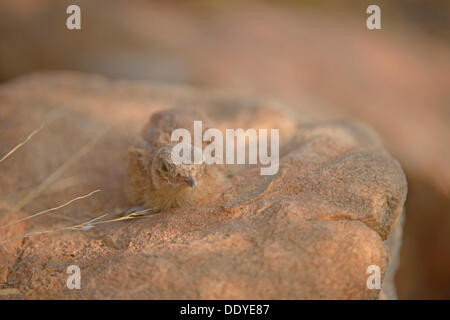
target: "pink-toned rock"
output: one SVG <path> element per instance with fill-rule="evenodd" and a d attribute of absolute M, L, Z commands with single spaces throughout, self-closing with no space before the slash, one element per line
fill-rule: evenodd
<path fill-rule="evenodd" d="M 103 190 L 49 215 L 43 215 L 27 222 L 27 231 L 51 230 L 84 222 L 106 213 L 112 218 L 129 206 L 124 193 L 128 148 L 152 112 L 170 107 L 186 105 L 202 109 L 222 127 L 243 128 L 280 128 L 281 155 L 280 170 L 275 176 L 260 176 L 258 168 L 249 168 L 235 175 L 217 196 L 195 207 L 175 209 L 142 219 L 101 224 L 89 231 L 62 231 L 30 237 L 9 247 L 21 254 L 8 262 L 9 272 L 3 288 L 16 289 L 21 293 L 0 298 L 51 298 L 238 299 L 379 299 L 381 291 L 367 289 L 367 268 L 371 265 L 379 265 L 383 281 L 383 298 L 396 297 L 391 278 L 395 271 L 394 259 L 400 242 L 401 226 L 399 221 L 406 196 L 406 182 L 400 165 L 384 150 L 375 134 L 363 125 L 351 122 L 313 120 L 298 111 L 269 100 L 237 96 L 227 93 L 122 81 L 109 81 L 101 77 L 72 73 L 50 73 L 27 76 L 0 87 L 0 117 L 2 132 L 0 136 L 0 154 L 4 154 L 33 130 L 45 123 L 44 129 L 8 160 L 0 164 L 3 220 L 13 221 L 18 218 L 9 208 L 16 208 L 27 215 L 53 207 L 96 189 Z M 66 268 L 73 263 L 81 267 L 81 290 L 68 290 Z M 24 224 L 18 224 L 11 228 L 20 234 Z M 10 235 L 1 231 L 2 239 Z"/>

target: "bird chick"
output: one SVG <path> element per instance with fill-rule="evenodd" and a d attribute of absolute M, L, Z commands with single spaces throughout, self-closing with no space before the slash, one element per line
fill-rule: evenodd
<path fill-rule="evenodd" d="M 183 109 L 173 109 L 155 113 L 150 119 L 137 142 L 129 151 L 128 173 L 129 179 L 128 195 L 132 204 L 145 206 L 157 211 L 178 207 L 191 206 L 214 193 L 222 185 L 224 180 L 222 172 L 217 165 L 208 165 L 203 162 L 199 164 L 174 163 L 171 156 L 172 150 L 177 144 L 170 140 L 172 131 L 178 128 L 184 128 L 193 132 L 193 124 L 195 119 L 204 121 L 205 117 L 196 111 Z M 196 151 L 193 146 L 189 146 L 192 152 Z"/>

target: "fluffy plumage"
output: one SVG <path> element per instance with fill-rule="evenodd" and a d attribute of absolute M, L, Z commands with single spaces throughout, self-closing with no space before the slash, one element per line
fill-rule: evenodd
<path fill-rule="evenodd" d="M 172 162 L 171 152 L 176 143 L 172 143 L 170 139 L 173 131 L 178 128 L 184 128 L 190 131 L 193 138 L 193 126 L 194 120 L 203 120 L 203 131 L 207 130 L 208 119 L 203 115 L 193 110 L 181 109 L 171 109 L 153 114 L 134 146 L 129 151 L 129 161 L 128 165 L 129 185 L 128 193 L 130 200 L 133 204 L 146 206 L 154 210 L 163 210 L 176 207 L 190 206 L 207 197 L 218 190 L 224 181 L 223 174 L 217 165 L 195 164 L 176 164 Z"/>

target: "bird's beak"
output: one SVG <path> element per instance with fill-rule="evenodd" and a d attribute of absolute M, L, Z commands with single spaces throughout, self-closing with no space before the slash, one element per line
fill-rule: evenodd
<path fill-rule="evenodd" d="M 195 187 L 196 183 L 192 176 L 191 175 L 190 173 L 189 176 L 186 180 L 185 178 L 185 182 L 191 187 Z"/>

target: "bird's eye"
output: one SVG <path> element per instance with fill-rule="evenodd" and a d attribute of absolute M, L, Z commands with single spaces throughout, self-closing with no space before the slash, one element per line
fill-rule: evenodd
<path fill-rule="evenodd" d="M 168 172 L 168 168 L 165 162 L 163 161 L 161 164 L 161 170 L 165 172 Z"/>

